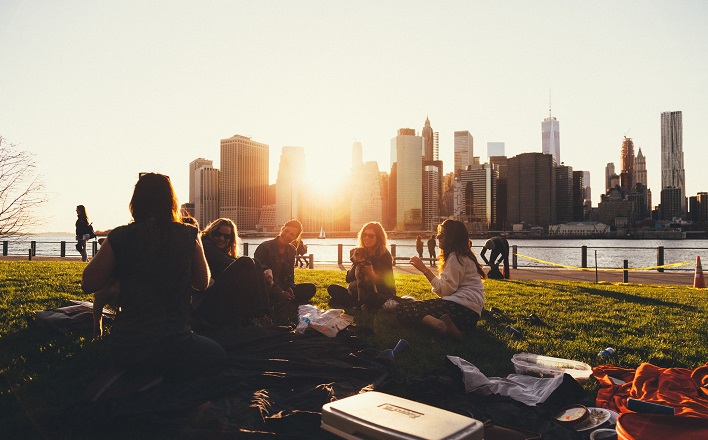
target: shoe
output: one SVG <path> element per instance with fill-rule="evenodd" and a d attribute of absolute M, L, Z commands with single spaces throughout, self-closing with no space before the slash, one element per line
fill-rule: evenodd
<path fill-rule="evenodd" d="M 530 314 L 530 315 L 524 318 L 524 320 L 530 324 L 535 325 L 545 325 L 545 324 L 538 316 L 534 314 Z"/>

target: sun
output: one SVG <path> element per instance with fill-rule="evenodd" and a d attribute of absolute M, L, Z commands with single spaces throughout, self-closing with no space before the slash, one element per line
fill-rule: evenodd
<path fill-rule="evenodd" d="M 318 158 L 308 164 L 308 170 L 307 175 L 303 179 L 308 188 L 308 192 L 315 197 L 325 196 L 330 197 L 342 192 L 346 185 L 350 175 L 350 170 L 335 158 Z"/>

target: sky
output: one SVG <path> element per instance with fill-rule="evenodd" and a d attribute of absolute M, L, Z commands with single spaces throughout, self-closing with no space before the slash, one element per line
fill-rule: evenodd
<path fill-rule="evenodd" d="M 421 131 L 427 116 L 440 138 L 440 155 L 446 172 L 452 171 L 454 130 L 469 130 L 474 137 L 474 155 L 486 159 L 486 142 L 505 142 L 507 156 L 541 151 L 541 121 L 551 113 L 559 120 L 561 161 L 577 170 L 590 170 L 593 207 L 604 190 L 604 167 L 611 161 L 619 168 L 622 139 L 626 134 L 645 155 L 654 204 L 660 203 L 660 114 L 667 111 L 682 111 L 684 162 L 688 196 L 708 190 L 708 25 L 708 1 L 443 1 L 183 1 L 125 0 L 118 2 L 1 0 L 0 13 L 0 136 L 34 155 L 50 200 L 35 213 L 41 222 L 34 232 L 74 231 L 75 205 L 84 204 L 96 229 L 108 229 L 130 221 L 128 204 L 139 172 L 152 171 L 169 174 L 181 203 L 188 200 L 188 162 L 203 156 L 219 166 L 219 140 L 239 134 L 270 145 L 270 181 L 274 184 L 282 146 L 304 146 L 311 185 L 329 188 L 351 168 L 351 144 L 362 142 L 364 161 L 377 160 L 380 170 L 390 170 L 390 142 L 400 127 Z"/>

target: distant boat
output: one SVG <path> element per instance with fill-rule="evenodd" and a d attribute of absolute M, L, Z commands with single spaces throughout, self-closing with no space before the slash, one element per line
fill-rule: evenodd
<path fill-rule="evenodd" d="M 320 239 L 325 239 L 326 237 L 326 235 L 323 227 L 322 226 L 318 237 Z"/>

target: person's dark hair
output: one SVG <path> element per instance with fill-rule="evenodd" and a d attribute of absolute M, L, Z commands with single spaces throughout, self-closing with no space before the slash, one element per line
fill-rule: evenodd
<path fill-rule="evenodd" d="M 85 206 L 83 205 L 77 205 L 76 209 L 77 211 L 77 215 L 78 217 L 82 217 L 88 219 L 88 218 Z"/>
<path fill-rule="evenodd" d="M 373 229 L 375 235 L 377 240 L 376 246 L 375 255 L 378 256 L 382 255 L 387 249 L 387 235 L 382 225 L 379 222 L 373 221 L 365 224 L 360 230 L 358 234 L 358 247 L 364 247 L 362 236 L 363 232 L 367 229 Z"/>
<path fill-rule="evenodd" d="M 209 240 L 213 241 L 211 235 L 214 231 L 218 231 L 223 226 L 229 226 L 232 230 L 233 237 L 230 242 L 228 247 L 226 249 L 227 254 L 234 258 L 239 258 L 238 249 L 238 234 L 236 225 L 231 219 L 225 218 L 219 218 L 209 223 L 204 229 L 201 234 L 203 238 L 205 237 Z"/>
<path fill-rule="evenodd" d="M 438 226 L 438 233 L 440 238 L 440 259 L 442 263 L 439 270 L 442 271 L 447 261 L 447 257 L 454 252 L 459 262 L 462 263 L 462 257 L 468 257 L 473 261 L 481 278 L 486 278 L 486 275 L 482 267 L 479 263 L 474 253 L 471 249 L 471 243 L 466 226 L 461 222 L 456 220 L 448 219 Z"/>
<path fill-rule="evenodd" d="M 290 227 L 294 227 L 299 231 L 295 240 L 300 240 L 301 234 L 302 236 L 303 227 L 301 223 L 301 222 L 296 219 L 291 219 L 284 224 L 282 228 Z"/>
<path fill-rule="evenodd" d="M 170 181 L 167 176 L 155 173 L 146 173 L 141 175 L 135 186 L 134 192 L 129 207 L 135 222 L 142 222 L 152 220 L 159 222 L 181 222 L 181 216 L 176 196 Z"/>

